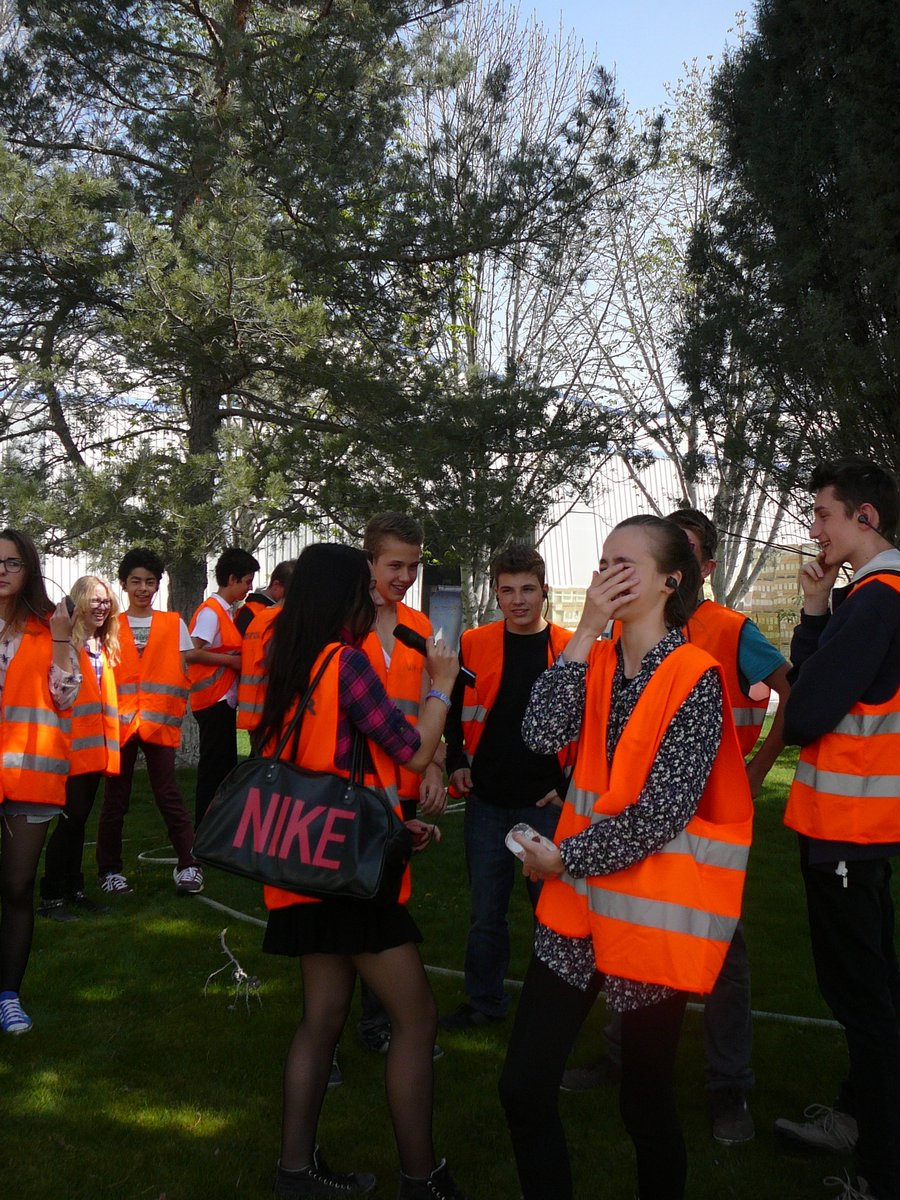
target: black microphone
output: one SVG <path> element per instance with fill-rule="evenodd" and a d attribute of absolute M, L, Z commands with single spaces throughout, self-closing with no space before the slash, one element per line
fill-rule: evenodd
<path fill-rule="evenodd" d="M 427 646 L 425 638 L 415 630 L 399 622 L 392 631 L 395 639 L 424 657 L 427 656 Z M 468 686 L 474 686 L 476 678 L 475 674 L 461 665 L 460 674 Z"/>

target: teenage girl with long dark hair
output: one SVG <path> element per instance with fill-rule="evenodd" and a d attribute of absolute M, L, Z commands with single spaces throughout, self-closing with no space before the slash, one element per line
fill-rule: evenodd
<path fill-rule="evenodd" d="M 0 530 L 0 1029 L 17 1035 L 31 1030 L 32 1022 L 21 1006 L 19 994 L 30 954 L 34 923 L 33 891 L 38 864 L 49 821 L 64 809 L 70 738 L 67 714 L 82 683 L 71 642 L 72 622 L 64 600 L 54 606 L 47 596 L 36 548 L 27 534 L 11 529 Z"/>
<path fill-rule="evenodd" d="M 683 529 L 647 515 L 622 521 L 607 539 L 577 629 L 557 664 L 536 681 L 523 729 L 525 742 L 547 754 L 577 738 L 576 764 L 552 847 L 544 848 L 519 837 L 527 876 L 545 880 L 538 908 L 534 955 L 528 971 L 500 1085 L 525 1200 L 569 1200 L 573 1193 L 569 1157 L 558 1109 L 558 1088 L 576 1034 L 602 988 L 608 1008 L 622 1014 L 621 1114 L 636 1149 L 639 1200 L 681 1200 L 686 1179 L 686 1154 L 674 1097 L 674 1061 L 688 993 L 711 991 L 739 916 L 753 805 L 732 720 L 724 717 L 721 670 L 709 655 L 686 642 L 681 630 L 694 609 L 700 586 L 699 569 Z M 617 641 L 597 640 L 614 617 L 620 630 Z"/>
<path fill-rule="evenodd" d="M 78 656 L 83 681 L 72 711 L 72 740 L 70 774 L 66 783 L 66 806 L 47 842 L 38 914 L 60 922 L 76 921 L 78 911 L 93 913 L 106 911 L 106 907 L 86 895 L 82 862 L 86 827 L 102 777 L 119 774 L 119 720 L 114 669 L 119 661 L 119 607 L 108 582 L 95 575 L 84 576 L 73 583 L 70 594 L 75 606 L 72 644 Z"/>
<path fill-rule="evenodd" d="M 432 1140 L 433 1054 L 437 1011 L 416 944 L 422 937 L 402 902 L 319 901 L 267 887 L 265 899 L 270 910 L 264 946 L 268 952 L 299 957 L 303 988 L 303 1015 L 290 1047 L 284 1073 L 282 1143 L 274 1190 L 279 1197 L 365 1195 L 376 1187 L 371 1174 L 335 1172 L 327 1167 L 317 1146 L 317 1127 L 331 1069 L 333 1052 L 346 1022 L 357 972 L 373 989 L 386 1007 L 392 1030 L 385 1071 L 387 1097 L 400 1161 L 402 1200 L 464 1200 L 443 1162 L 436 1161 Z M 268 686 L 255 744 L 270 751 L 306 687 L 333 647 L 337 646 L 303 719 L 294 761 L 310 770 L 333 771 L 349 776 L 354 730 L 364 737 L 367 781 L 396 796 L 397 762 L 419 772 L 430 762 L 441 735 L 459 660 L 441 643 L 428 642 L 427 668 L 432 684 L 415 729 L 392 702 L 359 644 L 372 628 L 379 599 L 368 558 L 363 552 L 337 543 L 308 546 L 299 557 L 270 645 Z M 409 822 L 418 849 L 428 842 L 434 828 L 417 821 Z"/>

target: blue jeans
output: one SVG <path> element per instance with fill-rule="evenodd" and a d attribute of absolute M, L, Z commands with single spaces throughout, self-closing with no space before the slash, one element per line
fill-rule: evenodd
<path fill-rule="evenodd" d="M 471 1007 L 491 1018 L 506 1016 L 510 1001 L 503 988 L 510 957 L 510 941 L 508 921 L 509 902 L 515 879 L 521 876 L 521 861 L 505 847 L 505 837 L 511 827 L 520 821 L 529 824 L 539 833 L 552 839 L 560 813 L 557 806 L 538 807 L 534 805 L 506 808 L 484 803 L 471 792 L 466 801 L 464 821 L 464 839 L 470 895 L 470 918 L 465 961 L 465 988 Z M 525 881 L 532 907 L 536 906 L 541 884 Z"/>

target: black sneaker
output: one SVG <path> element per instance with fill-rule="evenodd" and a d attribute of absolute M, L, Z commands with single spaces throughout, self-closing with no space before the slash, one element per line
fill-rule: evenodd
<path fill-rule="evenodd" d="M 348 1196 L 362 1196 L 370 1194 L 376 1186 L 376 1176 L 366 1173 L 344 1173 L 331 1171 L 324 1161 L 317 1146 L 314 1150 L 312 1163 L 307 1167 L 297 1170 L 286 1170 L 278 1162 L 274 1186 L 275 1200 L 292 1200 L 296 1197 L 341 1198 Z"/>
<path fill-rule="evenodd" d="M 59 923 L 69 923 L 78 921 L 80 917 L 69 911 L 64 900 L 58 899 L 56 900 L 42 900 L 36 910 L 38 916 L 41 916 Z"/>
<path fill-rule="evenodd" d="M 487 1014 L 476 1009 L 471 1005 L 467 1003 L 460 1005 L 454 1013 L 439 1018 L 438 1023 L 439 1029 L 452 1032 L 462 1032 L 500 1022 L 505 1018 Z"/>
<path fill-rule="evenodd" d="M 78 891 L 71 895 L 66 897 L 66 904 L 70 909 L 73 908 L 86 912 L 99 915 L 110 911 L 109 907 L 90 898 L 82 891 Z"/>
<path fill-rule="evenodd" d="M 730 1087 L 711 1091 L 709 1097 L 712 1137 L 719 1144 L 729 1146 L 741 1145 L 753 1140 L 755 1136 L 755 1128 L 753 1118 L 749 1108 L 746 1094 L 740 1088 Z"/>
<path fill-rule="evenodd" d="M 401 1172 L 401 1179 L 398 1200 L 469 1200 L 455 1184 L 449 1172 L 446 1161 L 443 1159 L 427 1179 L 412 1179 Z"/>

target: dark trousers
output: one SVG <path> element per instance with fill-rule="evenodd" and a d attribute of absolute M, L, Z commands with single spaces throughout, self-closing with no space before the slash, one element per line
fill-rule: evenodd
<path fill-rule="evenodd" d="M 819 988 L 834 1016 L 844 1028 L 850 1060 L 850 1083 L 858 1123 L 857 1168 L 878 1200 L 900 1200 L 900 1023 L 900 977 L 894 943 L 894 910 L 890 887 L 891 867 L 888 858 L 846 862 L 846 876 L 836 875 L 835 865 L 810 866 L 806 839 L 800 838 L 801 866 L 806 892 L 812 948 Z"/>
<path fill-rule="evenodd" d="M 517 823 L 524 822 L 548 838 L 553 838 L 560 812 L 559 807 L 531 805 L 507 808 L 483 802 L 471 792 L 466 801 L 464 820 L 464 838 L 470 902 L 470 917 L 465 956 L 465 991 L 472 1008 L 490 1017 L 505 1017 L 510 1001 L 503 987 L 510 959 L 509 905 L 513 888 L 522 877 L 522 864 L 505 845 L 506 834 Z M 536 907 L 542 886 L 539 882 L 525 880 L 532 908 Z"/>
<path fill-rule="evenodd" d="M 73 896 L 84 889 L 85 882 L 82 867 L 86 823 L 91 813 L 102 776 L 100 771 L 71 776 L 67 779 L 65 807 L 54 827 L 46 844 L 43 876 L 40 882 L 40 895 L 43 900 L 58 900 Z"/>
<path fill-rule="evenodd" d="M 197 767 L 195 801 L 195 826 L 199 825 L 220 783 L 237 764 L 236 710 L 223 700 L 194 713 L 199 731 L 199 758 Z"/>
<path fill-rule="evenodd" d="M 99 874 L 122 873 L 122 828 L 130 803 L 133 776 L 138 750 L 143 750 L 154 800 L 163 818 L 177 858 L 178 870 L 194 864 L 192 852 L 194 831 L 175 777 L 175 748 L 147 742 L 134 735 L 122 746 L 119 775 L 106 779 L 104 799 L 98 825 L 96 854 Z"/>
<path fill-rule="evenodd" d="M 572 1045 L 600 990 L 603 979 L 598 973 L 585 993 L 567 983 L 537 958 L 533 958 L 526 975 L 500 1083 L 500 1096 L 508 1122 L 524 1200 L 571 1200 L 573 1192 L 569 1155 L 559 1111 L 559 1085 Z M 687 995 L 679 992 L 661 1003 L 622 1014 L 622 1068 L 619 1110 L 636 1150 L 639 1200 L 682 1200 L 686 1177 L 686 1153 L 674 1096 L 674 1064 Z"/>

